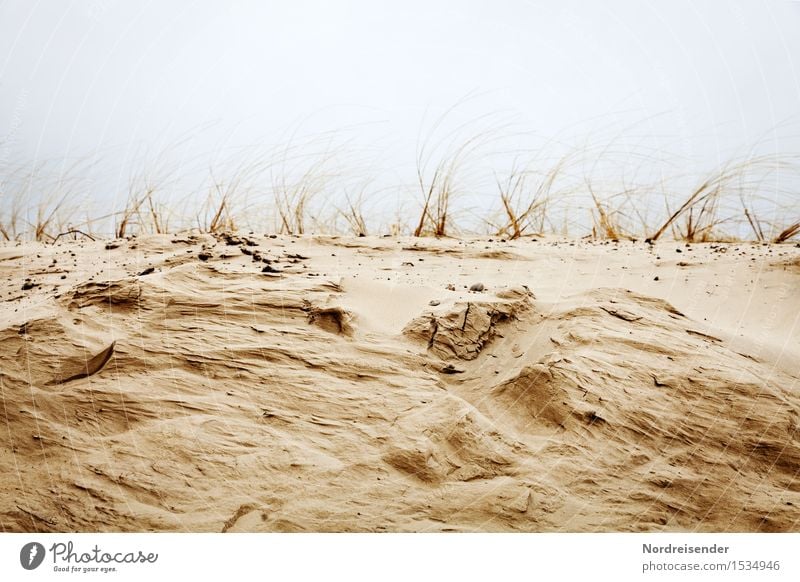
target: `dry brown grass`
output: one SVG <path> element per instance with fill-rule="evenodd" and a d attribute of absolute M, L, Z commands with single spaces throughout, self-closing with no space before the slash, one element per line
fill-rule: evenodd
<path fill-rule="evenodd" d="M 216 195 L 216 203 L 211 207 L 214 209 L 210 221 L 205 225 L 201 227 L 201 230 L 211 233 L 216 233 L 226 230 L 235 230 L 236 226 L 230 212 L 229 201 L 232 192 L 219 182 L 213 180 L 213 191 Z"/>
<path fill-rule="evenodd" d="M 480 138 L 472 138 L 465 142 L 453 152 L 441 158 L 437 164 L 429 181 L 424 176 L 424 166 L 418 166 L 418 181 L 424 200 L 418 223 L 414 231 L 414 236 L 419 237 L 427 234 L 439 237 L 447 236 L 451 200 L 457 190 L 457 178 L 460 167 L 464 161 L 477 147 Z"/>
<path fill-rule="evenodd" d="M 773 243 L 782 243 L 787 241 L 791 239 L 800 234 L 800 220 L 788 226 L 779 232 L 772 240 Z"/>
<path fill-rule="evenodd" d="M 8 203 L 8 210 L 3 212 L 0 216 L 0 235 L 7 241 L 11 241 L 18 240 L 21 235 L 20 227 L 22 219 L 23 210 L 22 203 L 23 198 L 9 191 L 8 185 L 4 183 L 0 188 L 0 198 L 3 202 L 3 209 Z"/>
<path fill-rule="evenodd" d="M 65 161 L 55 164 L 45 164 L 40 176 L 33 176 L 26 188 L 26 196 L 38 195 L 39 202 L 36 206 L 36 216 L 28 225 L 32 230 L 34 240 L 42 242 L 53 240 L 57 233 L 71 228 L 70 221 L 76 210 L 86 196 L 86 178 L 98 161 L 85 158 L 73 159 L 68 165 Z"/>
<path fill-rule="evenodd" d="M 323 144 L 321 151 L 306 153 L 298 146 L 287 146 L 282 152 L 278 161 L 272 169 L 272 184 L 274 199 L 279 225 L 278 229 L 280 233 L 301 235 L 307 232 L 306 224 L 309 208 L 313 200 L 323 193 L 331 180 L 338 174 L 330 169 L 335 156 L 331 149 L 332 143 Z M 308 144 L 312 150 L 319 148 L 319 144 Z"/>
<path fill-rule="evenodd" d="M 765 238 L 760 222 L 754 212 L 748 208 L 744 200 L 742 200 L 742 206 L 744 215 L 754 234 L 756 241 L 763 242 Z"/>
<path fill-rule="evenodd" d="M 168 192 L 177 179 L 174 168 L 165 168 L 159 161 L 154 172 L 149 174 L 145 170 L 141 170 L 130 178 L 128 185 L 128 193 L 125 207 L 116 214 L 115 237 L 122 238 L 129 234 L 148 233 L 162 234 L 169 231 L 169 206 L 159 201 L 158 196 L 164 192 Z M 163 152 L 161 157 L 167 157 Z"/>
<path fill-rule="evenodd" d="M 623 231 L 618 219 L 618 211 L 608 208 L 606 202 L 602 202 L 595 193 L 590 182 L 587 182 L 587 187 L 594 203 L 594 208 L 592 214 L 593 223 L 592 232 L 592 238 L 597 238 L 618 239 L 623 237 Z"/>
<path fill-rule="evenodd" d="M 458 126 L 448 132 L 440 139 L 435 138 L 442 131 L 447 119 L 464 101 L 464 99 L 440 115 L 426 133 L 426 138 L 418 141 L 416 160 L 416 176 L 422 199 L 422 207 L 412 235 L 418 237 L 426 235 L 440 237 L 448 236 L 452 202 L 462 189 L 465 167 L 469 163 L 477 164 L 478 157 L 504 130 L 507 126 L 497 126 L 490 130 L 477 129 L 494 118 L 493 114 L 483 116 Z"/>
<path fill-rule="evenodd" d="M 530 233 L 542 234 L 545 229 L 548 205 L 552 198 L 566 194 L 564 190 L 556 191 L 555 184 L 564 174 L 574 160 L 574 153 L 567 153 L 560 158 L 546 171 L 540 172 L 533 169 L 534 161 L 525 168 L 519 168 L 515 163 L 503 181 L 496 177 L 496 182 L 505 218 L 499 224 L 489 223 L 494 229 L 497 236 L 505 236 L 513 240 Z"/>
<path fill-rule="evenodd" d="M 197 226 L 201 231 L 211 233 L 236 230 L 237 226 L 236 213 L 234 206 L 239 199 L 245 198 L 262 178 L 263 172 L 267 164 L 264 160 L 256 158 L 255 160 L 244 160 L 234 165 L 225 178 L 217 176 L 213 169 L 209 168 L 208 194 L 201 213 L 197 218 Z M 243 209 L 242 214 L 246 213 Z"/>
<path fill-rule="evenodd" d="M 43 168 L 43 164 L 38 164 L 29 170 L 22 167 L 2 167 L 2 181 L 0 181 L 0 200 L 2 200 L 2 214 L 0 214 L 0 234 L 5 240 L 10 241 L 18 240 L 26 236 L 27 224 L 26 216 L 29 209 L 23 206 L 23 201 L 30 201 L 33 197 L 31 193 L 35 190 L 34 183 L 36 183 Z"/>
<path fill-rule="evenodd" d="M 674 230 L 675 238 L 692 242 L 702 242 L 714 239 L 714 230 L 728 219 L 719 215 L 720 203 L 723 196 L 738 193 L 741 199 L 744 192 L 749 192 L 761 186 L 764 174 L 786 165 L 782 159 L 773 155 L 763 155 L 731 160 L 725 164 L 718 170 L 706 177 L 674 211 L 668 211 L 668 218 L 648 238 L 653 241 L 658 240 L 669 228 Z M 748 220 L 752 220 L 752 215 L 745 206 L 744 213 Z M 758 230 L 755 222 L 751 222 L 754 228 Z M 682 218 L 682 225 L 676 222 Z"/>
<path fill-rule="evenodd" d="M 353 196 L 347 191 L 344 192 L 346 206 L 342 209 L 337 209 L 338 214 L 345 220 L 351 233 L 356 236 L 362 237 L 368 235 L 368 231 L 363 212 L 363 207 L 365 198 L 366 184 L 360 190 L 357 195 Z"/>
<path fill-rule="evenodd" d="M 145 200 L 136 196 L 130 191 L 125 208 L 118 213 L 118 220 L 115 229 L 115 236 L 118 238 L 124 238 L 129 232 L 129 228 L 135 224 L 140 224 L 135 220 L 141 216 L 141 210 Z"/>
<path fill-rule="evenodd" d="M 66 201 L 66 196 L 62 196 L 50 205 L 46 202 L 41 203 L 37 210 L 36 219 L 32 226 L 34 230 L 34 240 L 41 242 L 54 239 L 51 231 L 54 227 L 57 228 L 56 224 L 58 215 L 62 210 Z"/>
<path fill-rule="evenodd" d="M 576 235 L 607 239 L 648 238 L 653 241 L 666 237 L 691 242 L 729 240 L 742 237 L 763 242 L 785 242 L 800 237 L 800 223 L 780 219 L 796 216 L 797 161 L 785 156 L 767 155 L 734 158 L 696 183 L 685 196 L 674 195 L 687 187 L 675 185 L 687 177 L 661 176 L 661 188 L 647 169 L 660 162 L 664 152 L 632 152 L 608 144 L 601 148 L 575 148 L 560 157 L 567 144 L 554 142 L 523 150 L 516 141 L 505 155 L 514 155 L 513 166 L 495 174 L 486 160 L 495 155 L 501 128 L 479 129 L 489 116 L 444 130 L 447 112 L 432 125 L 426 139 L 417 142 L 414 201 L 398 198 L 399 187 L 380 182 L 381 189 L 375 189 L 375 180 L 342 169 L 342 147 L 331 135 L 307 139 L 254 157 L 238 152 L 223 163 L 214 161 L 206 179 L 200 165 L 192 173 L 200 178 L 182 176 L 166 161 L 158 161 L 153 172 L 140 171 L 129 180 L 125 208 L 102 217 L 79 205 L 86 196 L 80 172 L 92 165 L 80 160 L 72 165 L 43 163 L 26 170 L 21 167 L 0 169 L 0 241 L 30 240 L 51 241 L 62 232 L 113 235 L 121 238 L 142 233 L 167 233 L 191 227 L 211 233 L 248 227 L 295 235 L 311 233 L 350 233 L 359 237 L 375 231 L 439 237 L 476 231 L 510 239 L 546 234 Z M 494 209 L 468 207 L 483 194 L 492 174 L 498 198 Z M 392 223 L 385 205 L 370 204 L 377 213 L 365 210 L 368 189 L 371 200 L 380 200 L 383 193 L 397 201 L 398 215 Z M 177 208 L 176 193 L 181 191 L 188 207 Z M 653 202 L 662 196 L 666 202 L 663 208 Z M 164 151 L 158 158 L 171 159 Z"/>

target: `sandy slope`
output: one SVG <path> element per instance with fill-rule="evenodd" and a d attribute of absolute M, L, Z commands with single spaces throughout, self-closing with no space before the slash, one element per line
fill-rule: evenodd
<path fill-rule="evenodd" d="M 67 242 L 0 246 L 0 383 L 4 426 L 0 431 L 0 525 L 4 531 L 444 531 L 582 531 L 643 530 L 800 531 L 800 250 L 793 245 L 621 243 L 309 237 L 212 236 L 187 234 L 105 242 Z M 472 292 L 467 287 L 480 282 L 486 289 Z"/>

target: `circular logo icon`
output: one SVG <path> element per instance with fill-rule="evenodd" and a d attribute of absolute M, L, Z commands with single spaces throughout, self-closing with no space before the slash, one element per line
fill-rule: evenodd
<path fill-rule="evenodd" d="M 20 562 L 23 568 L 27 570 L 33 570 L 40 566 L 45 557 L 45 549 L 43 545 L 37 542 L 30 542 L 23 546 L 20 552 Z"/>

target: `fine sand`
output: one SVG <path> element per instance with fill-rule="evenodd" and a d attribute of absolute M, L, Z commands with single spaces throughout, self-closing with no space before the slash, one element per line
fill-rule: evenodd
<path fill-rule="evenodd" d="M 0 528 L 12 531 L 800 531 L 800 249 L 795 245 L 605 241 L 310 237 L 184 234 L 149 236 L 114 241 L 60 240 L 54 244 L 6 243 L 0 247 L 0 415 Z"/>

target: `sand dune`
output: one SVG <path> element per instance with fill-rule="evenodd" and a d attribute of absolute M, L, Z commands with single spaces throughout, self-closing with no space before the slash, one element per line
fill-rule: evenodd
<path fill-rule="evenodd" d="M 3 429 L 0 433 L 0 527 L 13 531 L 800 531 L 800 248 L 794 245 L 702 244 L 541 240 L 363 238 L 180 234 L 104 242 L 62 240 L 53 245 L 8 243 L 0 248 L 0 351 Z"/>

